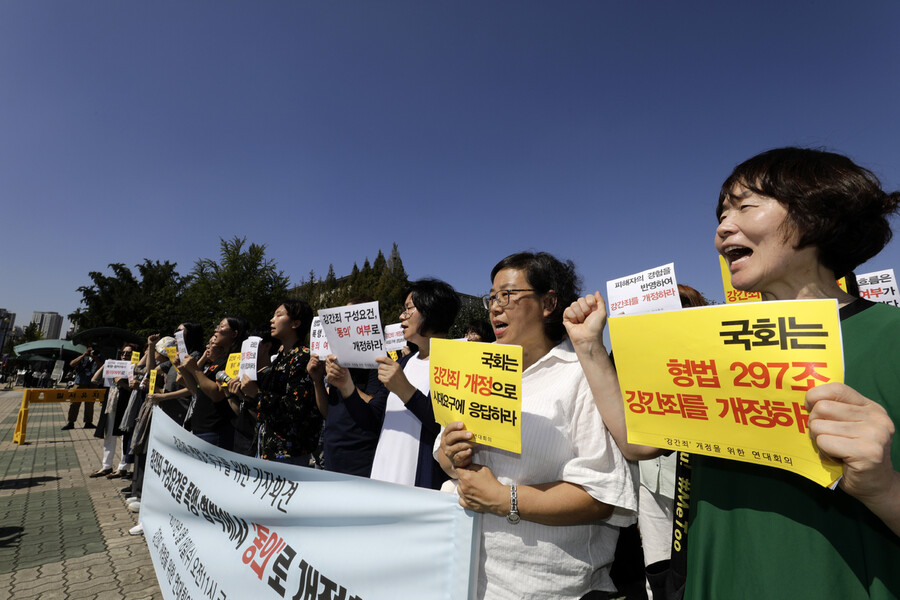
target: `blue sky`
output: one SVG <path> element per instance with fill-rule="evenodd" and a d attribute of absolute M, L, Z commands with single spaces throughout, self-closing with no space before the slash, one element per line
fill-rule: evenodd
<path fill-rule="evenodd" d="M 17 324 L 26 325 L 35 309 L 72 313 L 91 272 L 117 261 L 132 267 L 146 258 L 173 261 L 186 274 L 197 258 L 218 257 L 219 237 L 241 236 L 263 245 L 295 284 L 311 270 L 324 276 L 331 262 L 339 275 L 397 242 L 409 277 L 436 276 L 474 295 L 489 289 L 489 270 L 503 256 L 522 249 L 546 250 L 577 263 L 586 291 L 605 290 L 606 280 L 674 261 L 678 279 L 721 301 L 723 294 L 713 242 L 717 190 L 734 165 L 765 149 L 786 145 L 820 146 L 847 154 L 879 175 L 886 190 L 900 189 L 900 46 L 895 42 L 900 6 L 895 0 L 863 2 L 504 2 L 118 1 L 0 1 L 0 306 L 18 314 Z M 896 241 L 859 271 L 900 268 L 900 241 Z"/>

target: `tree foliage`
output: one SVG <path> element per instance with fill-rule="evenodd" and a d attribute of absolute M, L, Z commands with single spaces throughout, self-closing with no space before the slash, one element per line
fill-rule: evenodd
<path fill-rule="evenodd" d="M 178 274 L 175 263 L 146 260 L 136 267 L 137 274 L 121 263 L 110 264 L 111 275 L 93 271 L 89 273 L 92 284 L 77 288 L 82 295 L 81 306 L 68 317 L 81 330 L 99 327 L 119 327 L 143 336 L 158 332 L 167 333 L 173 331 L 183 321 L 197 321 L 210 332 L 223 316 L 242 316 L 253 325 L 262 325 L 268 322 L 276 306 L 287 294 L 288 280 L 272 260 L 265 257 L 265 245 L 246 244 L 246 238 L 220 239 L 220 260 L 199 259 L 188 276 Z"/>
<path fill-rule="evenodd" d="M 483 303 L 480 297 L 461 294 L 461 308 L 449 332 L 448 337 L 452 339 L 460 338 L 465 336 L 467 325 L 474 321 L 488 321 L 488 312 L 484 307 Z"/>
<path fill-rule="evenodd" d="M 157 331 L 172 331 L 180 321 L 180 301 L 186 280 L 177 273 L 175 263 L 146 260 L 136 266 L 139 278 L 122 263 L 110 263 L 111 276 L 95 271 L 88 273 L 93 284 L 77 288 L 82 295 L 82 306 L 68 316 L 78 329 L 89 329 L 97 327 L 118 327 L 132 331 L 141 336 Z"/>
<path fill-rule="evenodd" d="M 351 274 L 339 278 L 335 276 L 333 265 L 329 266 L 328 274 L 324 280 L 317 280 L 313 272 L 293 290 L 292 294 L 307 301 L 315 311 L 324 308 L 346 305 L 350 299 L 359 296 L 369 296 L 379 301 L 383 323 L 394 323 L 402 309 L 403 301 L 402 293 L 409 283 L 396 243 L 394 242 L 390 260 L 386 259 L 381 249 L 373 262 L 366 257 L 361 270 L 355 262 Z"/>
<path fill-rule="evenodd" d="M 265 257 L 266 246 L 253 243 L 246 245 L 246 238 L 235 237 L 230 240 L 220 240 L 220 256 L 218 261 L 211 259 L 199 259 L 189 276 L 190 282 L 184 294 L 184 305 L 186 313 L 205 327 L 213 329 L 224 316 L 239 316 L 247 319 L 251 326 L 261 326 L 268 323 L 278 303 L 287 296 L 289 279 L 277 267 L 276 262 Z"/>

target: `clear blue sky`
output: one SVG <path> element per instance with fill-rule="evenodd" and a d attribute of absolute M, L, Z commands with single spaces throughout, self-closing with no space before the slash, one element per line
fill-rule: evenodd
<path fill-rule="evenodd" d="M 587 291 L 605 290 L 605 281 L 674 260 L 678 279 L 719 300 L 724 296 L 712 241 L 718 188 L 735 164 L 760 151 L 785 144 L 823 147 L 847 154 L 879 175 L 886 189 L 900 189 L 900 47 L 897 43 L 900 4 L 894 0 L 855 1 L 653 2 L 191 1 L 0 0 L 0 305 L 18 314 L 17 324 L 26 325 L 35 309 L 72 313 L 91 272 L 117 261 L 132 267 L 146 258 L 173 261 L 186 274 L 197 258 L 218 257 L 219 237 L 241 236 L 263 245 L 295 284 L 312 269 L 323 276 L 331 262 L 339 275 L 397 241 L 409 277 L 439 276 L 468 294 L 487 291 L 492 264 L 512 251 L 542 249 L 577 263 Z M 859 271 L 900 267 L 900 239 Z"/>

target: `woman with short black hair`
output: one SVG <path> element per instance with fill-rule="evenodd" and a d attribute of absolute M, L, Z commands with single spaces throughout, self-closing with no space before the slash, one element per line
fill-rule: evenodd
<path fill-rule="evenodd" d="M 330 383 L 339 389 L 349 411 L 358 424 L 380 432 L 370 478 L 438 490 L 445 477 L 432 456 L 432 445 L 440 429 L 435 421 L 430 396 L 429 360 L 431 338 L 446 338 L 460 308 L 460 299 L 451 285 L 435 279 L 423 279 L 411 283 L 405 294 L 404 310 L 399 314 L 405 340 L 418 345 L 418 352 L 404 357 L 397 362 L 386 356 L 377 358 L 379 386 L 375 389 L 372 399 L 367 402 L 361 397 L 347 370 L 339 365 L 332 354 L 326 362 L 326 372 Z"/>
<path fill-rule="evenodd" d="M 835 281 L 878 253 L 892 237 L 888 217 L 897 212 L 900 192 L 886 193 L 875 175 L 840 154 L 801 148 L 779 148 L 759 154 L 737 166 L 722 185 L 716 209 L 715 247 L 728 263 L 732 285 L 739 290 L 761 293 L 763 300 L 835 299 L 839 308 L 844 361 L 844 382 L 821 384 L 807 391 L 808 432 L 822 456 L 842 464 L 843 474 L 837 490 L 830 490 L 789 471 L 708 456 L 692 455 L 691 493 L 686 598 L 900 598 L 900 471 L 900 445 L 894 433 L 900 414 L 900 309 L 848 295 Z M 622 404 L 613 369 L 601 341 L 607 315 L 599 293 L 575 302 L 566 313 L 569 332 L 582 352 L 585 369 L 594 380 L 597 403 Z"/>
<path fill-rule="evenodd" d="M 312 381 L 307 372 L 309 353 L 302 347 L 313 320 L 313 310 L 304 300 L 286 299 L 276 309 L 270 323 L 270 336 L 282 344 L 270 367 L 259 373 L 257 382 L 252 381 L 245 375 L 242 381 L 229 384 L 230 391 L 236 392 L 239 385 L 241 396 L 248 398 L 254 403 L 257 420 L 257 457 L 267 460 L 309 467 L 313 453 L 317 450 L 322 424 L 322 417 L 317 408 Z"/>

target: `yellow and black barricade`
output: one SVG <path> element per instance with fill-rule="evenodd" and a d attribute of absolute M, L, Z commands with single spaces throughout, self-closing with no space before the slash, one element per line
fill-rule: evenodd
<path fill-rule="evenodd" d="M 13 442 L 21 445 L 25 443 L 29 408 L 29 403 L 78 402 L 102 402 L 106 394 L 106 388 L 77 388 L 73 389 L 28 389 L 23 392 L 22 403 L 18 415 Z"/>

